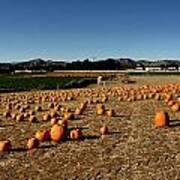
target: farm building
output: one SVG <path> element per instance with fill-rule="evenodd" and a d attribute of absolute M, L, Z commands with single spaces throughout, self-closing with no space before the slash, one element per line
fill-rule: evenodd
<path fill-rule="evenodd" d="M 23 70 L 16 70 L 15 69 L 14 74 L 27 73 L 29 74 L 34 73 L 46 73 L 46 70 L 30 70 L 27 69 Z"/>
<path fill-rule="evenodd" d="M 161 71 L 161 67 L 145 67 L 145 71 L 152 72 L 157 71 Z"/>

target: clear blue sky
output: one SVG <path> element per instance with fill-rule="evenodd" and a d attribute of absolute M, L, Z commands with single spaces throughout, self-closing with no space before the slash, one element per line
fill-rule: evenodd
<path fill-rule="evenodd" d="M 99 58 L 114 57 L 151 58 L 149 59 L 174 58 L 180 58 L 180 0 L 0 0 L 0 61 L 8 61 L 25 60 L 37 57 L 61 60 L 66 60 L 81 59 L 95 57 Z"/>

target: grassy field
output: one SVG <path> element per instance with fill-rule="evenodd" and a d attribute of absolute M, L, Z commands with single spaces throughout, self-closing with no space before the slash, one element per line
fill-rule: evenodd
<path fill-rule="evenodd" d="M 59 88 L 60 89 L 69 88 L 84 87 L 95 81 L 91 78 L 78 78 L 74 77 L 72 78 L 65 77 L 67 78 L 59 77 L 40 77 L 24 76 L 20 75 L 12 76 L 7 75 L 3 76 L 0 76 L 0 92 L 8 92 L 21 91 L 40 90 L 51 90 Z"/>
<path fill-rule="evenodd" d="M 134 76 L 130 78 L 136 83 L 130 84 L 124 84 L 120 81 L 107 81 L 106 87 L 96 87 L 95 85 L 82 89 L 76 89 L 52 91 L 41 91 L 6 94 L 0 94 L 0 140 L 10 139 L 13 149 L 9 152 L 0 152 L 0 179 L 6 179 L 10 180 L 19 179 L 82 179 L 119 179 L 117 180 L 130 179 L 141 180 L 156 179 L 160 180 L 165 179 L 180 179 L 180 111 L 174 113 L 164 100 L 164 94 L 163 90 L 167 87 L 168 93 L 173 93 L 173 100 L 176 101 L 180 95 L 180 76 Z M 39 147 L 31 151 L 27 150 L 27 139 L 31 137 L 40 129 L 51 129 L 50 121 L 42 121 L 43 114 L 51 113 L 55 109 L 52 104 L 56 107 L 60 104 L 62 108 L 56 112 L 59 114 L 55 118 L 63 120 L 63 109 L 68 109 L 73 115 L 76 109 L 83 101 L 88 101 L 87 106 L 81 115 L 75 115 L 74 120 L 68 120 L 68 129 L 81 128 L 83 139 L 75 140 L 69 139 L 55 143 L 50 141 L 41 143 Z M 156 128 L 153 122 L 154 117 L 157 110 L 163 110 L 169 113 L 171 121 L 171 127 Z M 10 117 L 4 117 L 4 113 L 12 102 L 13 104 L 12 108 L 8 110 L 12 113 L 23 114 L 31 114 L 34 110 L 34 115 L 37 119 L 37 122 L 29 123 L 29 117 L 25 117 L 20 123 Z M 101 102 L 105 95 L 108 100 L 102 103 L 105 107 L 106 111 L 112 109 L 115 111 L 115 115 L 109 118 L 106 114 L 100 115 L 96 115 L 96 105 Z M 153 93 L 142 91 L 145 86 L 150 89 L 157 88 L 155 95 L 159 94 L 160 98 L 158 100 L 153 97 L 145 99 L 143 95 L 153 94 Z M 108 126 L 109 133 L 102 137 L 100 133 L 100 129 L 104 124 Z M 127 96 L 133 95 L 134 92 L 136 97 L 142 96 L 140 100 L 129 101 Z M 35 111 L 35 106 L 42 106 L 42 111 Z M 176 84 L 175 89 L 172 84 Z M 22 110 L 23 106 L 26 109 Z"/>

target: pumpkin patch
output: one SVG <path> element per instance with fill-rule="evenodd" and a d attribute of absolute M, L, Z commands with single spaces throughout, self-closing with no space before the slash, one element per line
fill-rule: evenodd
<path fill-rule="evenodd" d="M 150 171 L 162 167 L 161 161 L 170 169 L 172 164 L 178 164 L 179 160 L 178 152 L 179 154 L 180 103 L 180 86 L 179 81 L 172 83 L 171 79 L 167 82 L 160 80 L 147 80 L 147 77 L 139 77 L 137 83 L 128 85 L 121 84 L 109 85 L 101 87 L 93 87 L 77 89 L 38 91 L 0 94 L 0 145 L 1 157 L 0 168 L 7 168 L 12 173 L 12 165 L 14 171 L 19 172 L 18 167 L 22 168 L 22 177 L 32 169 L 38 179 L 38 174 L 53 174 L 55 179 L 61 179 L 65 178 L 70 179 L 89 179 L 88 174 L 97 174 L 97 177 L 106 179 L 109 173 L 126 174 L 131 169 L 135 176 L 135 171 L 142 172 Z M 104 172 L 107 176 L 100 176 Z M 77 178 L 72 176 L 77 173 Z M 131 179 L 130 176 L 125 179 Z M 79 175 L 84 174 L 81 178 Z M 86 171 L 88 175 L 84 175 Z M 144 179 L 143 174 L 141 179 Z"/>

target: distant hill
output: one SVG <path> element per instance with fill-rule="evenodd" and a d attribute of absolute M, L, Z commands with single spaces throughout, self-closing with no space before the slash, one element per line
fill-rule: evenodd
<path fill-rule="evenodd" d="M 122 67 L 127 68 L 135 68 L 137 64 L 138 63 L 134 60 L 127 58 L 128 59 L 122 58 L 118 59 L 119 62 Z"/>
<path fill-rule="evenodd" d="M 50 71 L 54 69 L 64 69 L 64 68 L 66 64 L 65 62 L 59 61 L 55 61 L 49 60 L 45 61 L 45 60 L 38 58 L 40 59 L 35 59 L 27 61 L 16 63 L 14 65 L 14 69 L 19 70 L 26 70 L 24 69 L 33 70 L 43 70 L 41 69 L 45 70 Z"/>
<path fill-rule="evenodd" d="M 77 60 L 72 62 L 60 61 L 46 60 L 38 58 L 39 59 L 33 59 L 28 61 L 24 61 L 15 63 L 0 63 L 0 73 L 8 72 L 6 73 L 12 72 L 15 70 L 43 70 L 47 71 L 62 70 L 118 70 L 131 69 L 135 69 L 137 66 L 148 67 L 156 66 L 161 67 L 176 66 L 180 67 L 180 61 L 178 60 L 159 60 L 155 61 L 143 60 L 135 60 L 128 58 L 109 58 L 104 60 L 90 61 L 89 59 L 85 59 L 84 61 Z"/>

